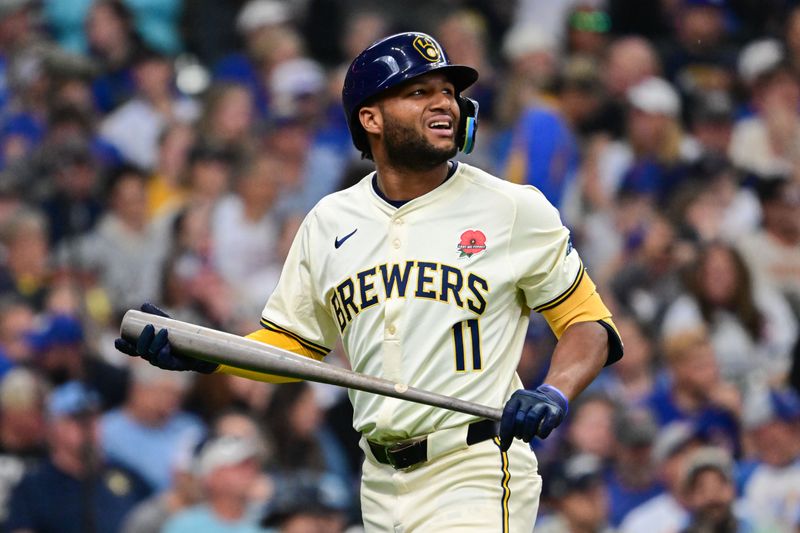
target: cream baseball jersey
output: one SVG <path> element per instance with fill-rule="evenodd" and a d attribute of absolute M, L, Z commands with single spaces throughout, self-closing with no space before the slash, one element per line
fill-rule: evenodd
<path fill-rule="evenodd" d="M 583 267 L 555 208 L 533 187 L 509 183 L 465 163 L 454 163 L 455 169 L 441 186 L 396 208 L 379 195 L 373 172 L 351 188 L 327 196 L 307 215 L 291 247 L 278 285 L 263 310 L 262 325 L 287 333 L 319 352 L 328 353 L 340 339 L 354 371 L 500 408 L 513 391 L 523 386 L 516 373 L 531 309 L 539 310 L 557 304 L 583 277 Z M 471 422 L 473 416 L 350 389 L 355 428 L 372 441 L 388 443 Z"/>

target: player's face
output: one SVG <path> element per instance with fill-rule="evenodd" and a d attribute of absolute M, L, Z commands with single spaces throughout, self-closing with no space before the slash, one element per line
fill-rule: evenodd
<path fill-rule="evenodd" d="M 402 85 L 388 95 L 379 105 L 383 118 L 383 133 L 382 140 L 388 160 L 394 166 L 416 170 L 425 170 L 436 166 L 453 157 L 457 153 L 456 136 L 460 113 L 455 97 L 455 88 L 444 75 L 439 73 L 432 73 L 419 77 L 410 83 Z"/>

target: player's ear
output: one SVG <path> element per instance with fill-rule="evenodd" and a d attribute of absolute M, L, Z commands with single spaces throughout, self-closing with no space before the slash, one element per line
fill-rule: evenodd
<path fill-rule="evenodd" d="M 382 131 L 382 115 L 379 106 L 375 105 L 371 106 L 365 106 L 359 109 L 358 117 L 362 127 L 367 133 L 380 134 Z"/>

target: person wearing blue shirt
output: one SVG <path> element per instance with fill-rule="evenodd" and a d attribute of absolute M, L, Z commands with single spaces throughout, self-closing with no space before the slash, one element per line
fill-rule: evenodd
<path fill-rule="evenodd" d="M 556 112 L 543 106 L 535 106 L 527 109 L 518 121 L 514 129 L 507 169 L 507 178 L 512 182 L 532 185 L 539 189 L 551 203 L 560 208 L 570 183 L 574 180 L 579 166 L 580 158 L 577 140 L 561 116 Z"/>
<path fill-rule="evenodd" d="M 150 494 L 151 489 L 142 479 L 125 467 L 100 455 L 96 428 L 100 404 L 98 394 L 77 381 L 71 381 L 55 389 L 48 398 L 46 409 L 50 450 L 49 456 L 42 464 L 28 472 L 11 493 L 6 532 L 33 531 L 40 533 L 85 533 L 90 531 L 112 533 L 118 531 L 124 516 L 139 502 Z"/>

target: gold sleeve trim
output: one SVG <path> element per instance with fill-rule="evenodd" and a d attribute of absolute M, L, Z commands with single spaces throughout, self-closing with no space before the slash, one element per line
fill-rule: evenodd
<path fill-rule="evenodd" d="M 316 350 L 312 350 L 307 347 L 296 338 L 287 334 L 269 329 L 265 328 L 261 329 L 246 335 L 246 338 L 254 340 L 320 361 L 322 360 L 325 354 L 321 354 Z M 284 383 L 301 381 L 297 379 L 278 376 L 244 369 L 227 365 L 220 365 L 215 372 L 242 377 L 259 381 L 271 383 Z"/>
<path fill-rule="evenodd" d="M 569 290 L 551 304 L 547 305 L 541 312 L 558 339 L 570 324 L 578 322 L 603 320 L 611 318 L 611 313 L 602 301 L 596 290 L 596 286 L 582 267 L 580 274 Z"/>

